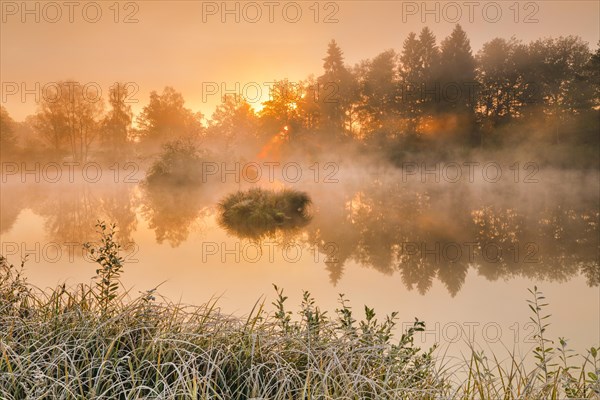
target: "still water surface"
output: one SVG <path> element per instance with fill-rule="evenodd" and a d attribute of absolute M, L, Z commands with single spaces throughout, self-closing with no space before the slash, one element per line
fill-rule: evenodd
<path fill-rule="evenodd" d="M 299 304 L 302 290 L 310 290 L 324 309 L 335 310 L 338 293 L 344 293 L 358 313 L 366 303 L 381 315 L 398 310 L 401 322 L 410 323 L 416 317 L 427 322 L 429 332 L 416 340 L 424 344 L 461 342 L 471 336 L 481 344 L 519 344 L 525 351 L 531 348 L 532 327 L 528 324 L 527 289 L 536 285 L 546 294 L 552 315 L 550 337 L 566 336 L 578 351 L 600 342 L 600 310 L 598 244 L 599 224 L 598 171 L 540 169 L 535 182 L 515 181 L 514 176 L 493 183 L 480 179 L 458 183 L 412 180 L 391 169 L 376 174 L 348 170 L 332 183 L 307 179 L 296 183 L 262 181 L 255 184 L 230 182 L 190 187 L 153 187 L 104 179 L 99 182 L 24 182 L 16 178 L 1 184 L 1 217 L 2 251 L 14 265 L 27 253 L 26 271 L 30 282 L 42 288 L 62 283 L 88 282 L 96 267 L 82 255 L 81 243 L 96 240 L 94 224 L 99 219 L 118 224 L 126 265 L 123 281 L 133 294 L 160 285 L 159 292 L 171 300 L 200 304 L 217 295 L 223 311 L 240 315 L 246 314 L 263 294 L 269 304 L 273 297 L 272 283 L 284 288 L 290 298 L 290 307 Z M 277 190 L 287 186 L 308 192 L 312 200 L 310 224 L 300 228 L 254 238 L 240 238 L 218 223 L 217 204 L 228 193 L 255 186 Z"/>

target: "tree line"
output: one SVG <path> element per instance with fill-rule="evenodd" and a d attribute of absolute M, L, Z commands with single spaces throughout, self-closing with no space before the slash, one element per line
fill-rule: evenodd
<path fill-rule="evenodd" d="M 532 140 L 545 144 L 577 144 L 586 146 L 599 144 L 600 88 L 600 45 L 594 52 L 581 38 L 574 36 L 541 39 L 525 43 L 513 37 L 509 39 L 496 38 L 486 43 L 474 55 L 467 33 L 457 24 L 451 34 L 439 43 L 431 30 L 425 26 L 419 34 L 409 33 L 399 51 L 391 49 L 351 66 L 345 64 L 342 48 L 333 40 L 328 44 L 321 75 L 310 76 L 301 82 L 277 81 L 259 112 L 240 96 L 226 95 L 209 118 L 186 107 L 183 95 L 169 86 L 161 92 L 151 91 L 149 102 L 136 117 L 127 101 L 128 85 L 117 84 L 110 88 L 106 108 L 104 101 L 88 102 L 80 86 L 64 80 L 58 84 L 62 93 L 53 93 L 41 100 L 36 113 L 19 123 L 12 120 L 5 108 L 1 108 L 0 144 L 3 158 L 24 154 L 42 154 L 82 161 L 98 155 L 119 156 L 135 148 L 150 152 L 169 141 L 187 137 L 227 152 L 244 150 L 254 153 L 274 136 L 281 135 L 286 143 L 319 149 L 346 142 L 384 150 L 395 160 L 408 151 L 452 145 L 475 147 L 493 147 L 515 142 Z"/>

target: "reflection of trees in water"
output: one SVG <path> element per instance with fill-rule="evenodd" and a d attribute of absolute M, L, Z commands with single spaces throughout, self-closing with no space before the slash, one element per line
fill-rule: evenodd
<path fill-rule="evenodd" d="M 311 195 L 315 201 L 311 224 L 301 231 L 278 231 L 274 237 L 278 243 L 303 242 L 320 253 L 333 285 L 341 279 L 349 262 L 356 262 L 385 274 L 399 273 L 405 287 L 426 293 L 437 279 L 454 295 L 460 290 L 470 268 L 490 280 L 524 277 L 537 280 L 565 281 L 579 274 L 584 275 L 589 286 L 600 286 L 600 271 L 598 238 L 600 219 L 596 197 L 569 196 L 558 193 L 552 197 L 536 194 L 504 192 L 498 188 L 487 194 L 473 190 L 468 184 L 449 187 L 443 185 L 419 186 L 375 182 L 367 185 Z M 123 184 L 67 184 L 2 185 L 1 233 L 9 232 L 22 209 L 30 208 L 43 218 L 48 240 L 61 243 L 95 240 L 95 225 L 98 219 L 118 223 L 121 242 L 130 242 L 133 233 L 137 228 L 136 206 L 141 202 L 141 214 L 155 234 L 158 243 L 168 241 L 173 248 L 185 241 L 196 224 L 213 212 L 213 206 L 229 187 L 207 189 L 207 185 L 143 185 L 137 199 L 135 186 Z M 500 256 L 495 252 L 499 246 L 503 252 Z M 456 258 L 456 248 L 463 252 Z"/>
<path fill-rule="evenodd" d="M 79 244 L 97 239 L 95 226 L 98 220 L 104 220 L 114 222 L 119 226 L 119 241 L 125 244 L 132 241 L 131 236 L 136 227 L 135 204 L 132 186 L 121 184 L 106 185 L 86 183 L 71 184 L 67 183 L 45 184 L 24 184 L 8 185 L 3 187 L 2 214 L 7 210 L 21 210 L 27 208 L 31 208 L 33 212 L 44 218 L 44 229 L 48 240 L 63 245 L 70 243 Z M 12 224 L 2 225 L 2 229 L 7 230 L 11 228 Z"/>
<path fill-rule="evenodd" d="M 167 187 L 163 185 L 141 188 L 141 199 L 136 196 L 135 186 L 127 184 L 58 183 L 56 184 L 18 184 L 2 186 L 2 233 L 9 232 L 22 209 L 30 208 L 44 219 L 44 229 L 48 240 L 59 244 L 72 243 L 80 244 L 84 242 L 96 240 L 97 236 L 95 226 L 98 220 L 110 221 L 117 224 L 119 232 L 119 241 L 125 246 L 134 242 L 132 237 L 137 228 L 136 208 L 141 200 L 142 214 L 156 234 L 156 239 L 160 243 L 166 240 L 174 247 L 186 240 L 195 220 L 208 213 L 208 208 L 212 200 L 203 199 L 201 190 L 193 187 Z"/>
<path fill-rule="evenodd" d="M 45 231 L 49 240 L 61 243 L 80 243 L 94 240 L 95 224 L 99 217 L 100 202 L 93 192 L 91 185 L 81 184 L 77 185 L 49 185 L 44 199 L 32 209 L 44 218 Z"/>
<path fill-rule="evenodd" d="M 334 242 L 337 247 L 333 262 L 327 262 L 326 267 L 334 284 L 341 278 L 345 264 L 350 260 L 388 274 L 399 272 L 407 288 L 426 292 L 437 277 L 453 295 L 459 291 L 471 266 L 489 280 L 508 279 L 520 276 L 540 280 L 564 281 L 580 273 L 586 276 L 588 284 L 597 286 L 600 280 L 598 256 L 598 232 L 599 214 L 590 204 L 562 201 L 556 206 L 545 204 L 533 195 L 526 199 L 495 201 L 495 197 L 476 196 L 464 187 L 433 187 L 417 190 L 401 185 L 383 185 L 377 182 L 367 187 L 363 187 L 353 195 L 339 196 L 322 211 L 315 214 L 310 236 L 321 252 L 327 254 L 324 244 Z"/>
<path fill-rule="evenodd" d="M 315 214 L 315 220 L 311 227 L 313 231 L 312 238 L 323 254 L 330 254 L 332 249 L 323 247 L 335 243 L 335 254 L 331 254 L 335 262 L 326 263 L 332 283 L 336 283 L 342 276 L 345 264 L 350 260 L 373 268 L 385 274 L 400 273 L 403 281 L 408 288 L 416 287 L 421 293 L 427 291 L 438 273 L 437 265 L 426 260 L 417 260 L 409 254 L 412 250 L 409 243 L 421 243 L 427 238 L 434 241 L 447 239 L 460 230 L 457 224 L 460 220 L 450 219 L 443 211 L 432 207 L 432 197 L 439 194 L 418 191 L 395 184 L 376 182 L 370 186 L 364 187 L 352 196 L 338 196 L 333 204 L 329 198 L 327 211 Z M 466 275 L 467 266 L 457 264 L 446 281 L 451 282 L 455 278 Z"/>
<path fill-rule="evenodd" d="M 144 186 L 140 192 L 135 190 L 136 186 L 122 183 L 75 183 L 60 183 L 55 184 L 18 184 L 2 186 L 2 216 L 1 223 L 2 233 L 8 232 L 13 226 L 20 212 L 24 209 L 29 208 L 44 219 L 44 230 L 48 240 L 59 244 L 74 243 L 79 244 L 97 239 L 95 224 L 100 220 L 116 223 L 119 231 L 119 241 L 125 246 L 133 243 L 132 237 L 137 228 L 137 219 L 136 210 L 140 202 L 143 217 L 147 220 L 151 229 L 155 230 L 157 242 L 161 243 L 166 240 L 174 247 L 186 240 L 193 224 L 199 217 L 207 215 L 213 200 L 204 198 L 205 194 L 195 186 L 169 187 L 164 185 Z M 143 197 L 138 198 L 137 192 Z"/>
<path fill-rule="evenodd" d="M 588 277 L 588 283 L 598 282 L 599 278 L 598 255 L 598 224 L 600 220 L 600 213 L 595 209 L 580 209 L 569 207 L 559 206 L 552 209 L 548 208 L 543 210 L 538 218 L 538 231 L 534 233 L 539 238 L 540 246 L 540 264 L 544 266 L 543 271 L 534 271 L 536 277 L 546 273 L 556 280 L 565 280 L 579 270 Z"/>
<path fill-rule="evenodd" d="M 177 247 L 187 239 L 194 225 L 197 221 L 206 217 L 211 213 L 211 203 L 204 198 L 206 189 L 196 185 L 189 185 L 181 186 L 156 184 L 158 185 L 143 185 L 142 213 L 150 228 L 155 231 L 156 239 L 159 244 L 166 240 L 173 247 Z"/>
<path fill-rule="evenodd" d="M 600 263 L 597 261 L 590 261 L 586 262 L 580 263 L 581 274 L 585 276 L 587 280 L 587 284 L 590 286 L 600 286 Z"/>
<path fill-rule="evenodd" d="M 17 218 L 22 210 L 22 207 L 20 207 L 20 202 L 6 202 L 2 199 L 2 203 L 6 203 L 8 205 L 2 207 L 2 211 L 0 214 L 0 233 L 4 233 L 9 231 L 17 220 Z"/>
<path fill-rule="evenodd" d="M 350 260 L 354 251 L 353 243 L 357 242 L 359 238 L 359 232 L 354 229 L 348 210 L 352 205 L 351 198 L 346 191 L 335 191 L 327 195 L 327 211 L 318 210 L 318 200 L 317 203 L 317 211 L 313 217 L 313 221 L 308 230 L 309 243 L 314 244 L 316 250 L 323 254 L 327 257 L 326 261 L 326 267 L 330 276 L 330 280 L 334 285 L 343 275 L 344 266 L 348 260 Z M 349 244 L 349 246 L 344 245 L 340 247 L 340 243 Z"/>
<path fill-rule="evenodd" d="M 137 222 L 136 211 L 138 199 L 136 198 L 134 188 L 130 185 L 120 185 L 111 185 L 107 188 L 103 189 L 102 196 L 99 198 L 103 212 L 105 221 L 112 223 L 116 223 L 118 228 L 119 240 L 124 244 L 129 243 L 133 243 L 132 235 L 137 230 Z"/>
<path fill-rule="evenodd" d="M 1 206 L 0 219 L 0 234 L 2 234 L 10 231 L 14 225 L 21 211 L 26 207 L 27 201 L 27 192 L 24 187 L 24 185 L 17 184 L 3 183 L 0 192 L 0 202 Z"/>

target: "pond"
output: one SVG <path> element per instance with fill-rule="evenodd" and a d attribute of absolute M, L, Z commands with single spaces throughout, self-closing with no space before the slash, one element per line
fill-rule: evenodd
<path fill-rule="evenodd" d="M 489 179 L 476 173 L 469 179 L 454 180 L 414 173 L 414 168 L 361 168 L 339 165 L 334 180 L 316 179 L 313 173 L 293 183 L 276 175 L 251 181 L 230 179 L 190 185 L 141 184 L 143 172 L 137 171 L 136 179 L 114 179 L 114 174 L 106 174 L 98 181 L 64 177 L 56 183 L 11 175 L 2 185 L 1 200 L 2 253 L 15 265 L 27 255 L 25 266 L 29 281 L 41 288 L 66 283 L 88 282 L 96 268 L 84 255 L 82 243 L 96 240 L 95 223 L 99 220 L 117 224 L 125 266 L 124 281 L 133 294 L 158 286 L 160 294 L 175 301 L 198 304 L 217 296 L 223 311 L 243 316 L 262 295 L 270 303 L 274 296 L 272 283 L 284 288 L 292 304 L 300 304 L 302 290 L 309 290 L 324 308 L 335 310 L 339 293 L 344 293 L 359 313 L 365 304 L 383 314 L 398 310 L 401 323 L 411 324 L 416 316 L 427 323 L 427 330 L 419 339 L 424 344 L 451 345 L 472 337 L 480 343 L 532 346 L 533 327 L 528 323 L 527 289 L 537 285 L 549 299 L 552 318 L 550 336 L 570 338 L 569 345 L 579 350 L 598 339 L 598 295 L 599 171 L 540 168 L 529 182 L 506 167 L 503 179 Z M 223 224 L 219 204 L 239 191 L 260 189 L 276 194 L 289 189 L 305 192 L 311 218 L 252 236 Z"/>

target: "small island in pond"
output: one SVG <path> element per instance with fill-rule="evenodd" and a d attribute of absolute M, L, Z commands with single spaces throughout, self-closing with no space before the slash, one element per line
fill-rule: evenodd
<path fill-rule="evenodd" d="M 304 192 L 288 189 L 277 191 L 256 188 L 245 191 L 238 191 L 227 196 L 218 204 L 219 212 L 219 224 L 229 232 L 241 238 L 260 239 L 274 234 L 278 231 L 291 231 L 306 226 L 311 220 L 310 210 L 311 198 Z"/>

